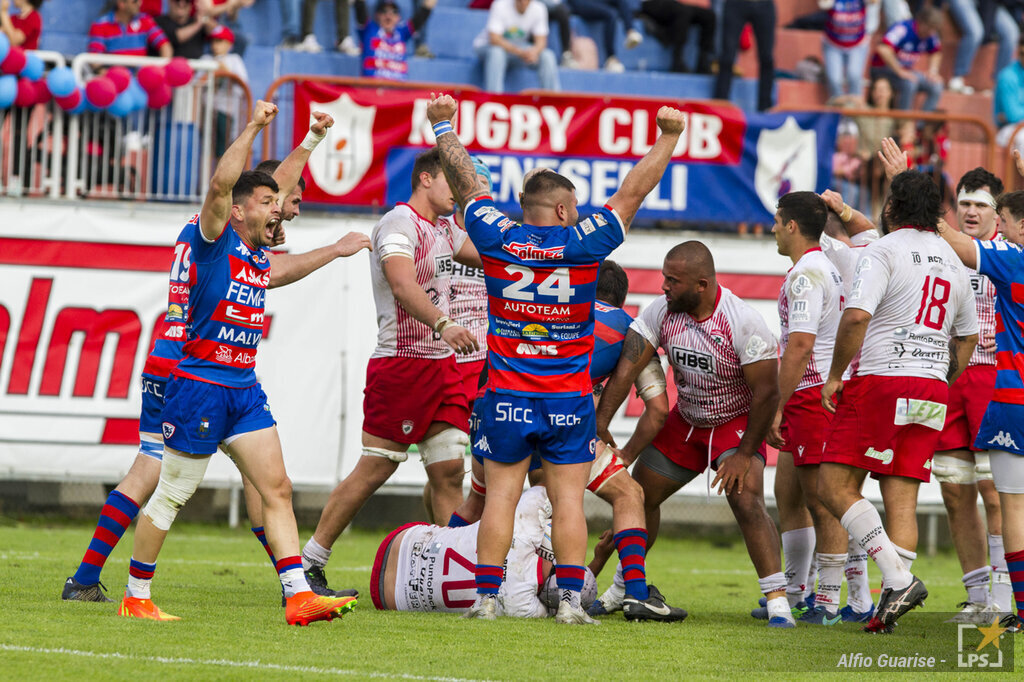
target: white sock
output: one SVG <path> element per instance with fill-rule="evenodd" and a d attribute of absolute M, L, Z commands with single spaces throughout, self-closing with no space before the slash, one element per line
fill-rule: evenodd
<path fill-rule="evenodd" d="M 988 534 L 988 540 L 990 561 L 993 569 L 991 580 L 991 602 L 995 610 L 1000 613 L 1010 613 L 1013 594 L 1013 588 L 1010 580 L 1006 562 L 1002 535 Z"/>
<path fill-rule="evenodd" d="M 311 591 L 304 574 L 304 570 L 299 568 L 293 568 L 278 574 L 283 587 L 285 597 L 291 597 L 300 592 Z"/>
<path fill-rule="evenodd" d="M 321 546 L 312 537 L 302 549 L 302 561 L 304 570 L 308 570 L 313 564 L 323 568 L 329 560 L 332 550 Z"/>
<path fill-rule="evenodd" d="M 848 547 L 848 556 L 844 571 L 847 582 L 847 604 L 854 612 L 861 613 L 867 611 L 873 604 L 867 572 L 867 566 L 868 556 L 856 541 L 851 536 Z"/>
<path fill-rule="evenodd" d="M 816 557 L 818 565 L 818 582 L 815 605 L 824 606 L 829 615 L 833 616 L 838 613 L 843 572 L 848 554 L 833 554 L 817 553 Z"/>
<path fill-rule="evenodd" d="M 560 602 L 569 602 L 570 607 L 577 610 L 581 610 L 581 595 L 580 591 L 565 589 L 560 589 Z"/>
<path fill-rule="evenodd" d="M 782 617 L 791 622 L 795 622 L 791 609 L 785 596 L 783 596 L 767 600 L 766 604 L 769 620 L 776 617 Z"/>
<path fill-rule="evenodd" d="M 912 572 L 912 566 L 917 557 L 917 553 L 893 544 L 905 567 L 908 572 Z"/>
<path fill-rule="evenodd" d="M 840 520 L 841 524 L 875 562 L 879 567 L 883 575 L 883 582 L 886 587 L 897 589 L 904 589 L 912 583 L 912 575 L 903 562 L 895 547 L 886 534 L 878 512 L 870 502 L 862 498 L 847 509 Z"/>
<path fill-rule="evenodd" d="M 785 590 L 786 586 L 785 576 L 781 571 L 758 579 L 759 587 L 761 592 L 766 595 L 772 592 Z"/>
<path fill-rule="evenodd" d="M 814 553 L 815 535 L 813 526 L 782 532 L 781 537 L 782 548 L 785 564 L 786 595 L 791 607 L 795 606 L 802 602 L 807 585 L 807 576 Z"/>
<path fill-rule="evenodd" d="M 613 579 L 613 586 L 624 589 L 625 587 L 622 567 L 621 562 L 617 564 L 615 573 Z"/>
<path fill-rule="evenodd" d="M 805 584 L 805 588 L 803 596 L 805 600 L 815 591 L 815 583 L 818 569 L 816 557 L 812 552 L 808 575 Z"/>
<path fill-rule="evenodd" d="M 127 596 L 143 599 L 151 599 L 151 587 L 152 579 L 142 579 L 129 576 L 127 586 Z"/>
<path fill-rule="evenodd" d="M 1006 561 L 1002 535 L 998 535 L 988 534 L 988 539 L 989 555 L 991 566 L 997 570 L 1008 571 Z"/>
<path fill-rule="evenodd" d="M 967 601 L 976 604 L 987 604 L 989 596 L 990 576 L 991 569 L 988 565 L 965 573 L 962 578 L 962 582 L 967 592 Z"/>

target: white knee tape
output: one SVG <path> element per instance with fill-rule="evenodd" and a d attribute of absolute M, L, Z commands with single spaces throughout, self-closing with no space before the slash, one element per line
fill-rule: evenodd
<path fill-rule="evenodd" d="M 977 481 L 993 480 L 990 459 L 987 451 L 975 452 L 975 472 Z"/>
<path fill-rule="evenodd" d="M 469 443 L 468 434 L 453 427 L 440 432 L 424 440 L 417 445 L 424 466 L 440 462 L 461 459 L 466 455 L 466 449 Z"/>
<path fill-rule="evenodd" d="M 967 485 L 976 483 L 975 464 L 970 462 L 947 455 L 935 455 L 932 462 L 932 473 L 940 483 Z"/>
<path fill-rule="evenodd" d="M 381 448 L 364 447 L 361 453 L 365 456 L 381 457 L 399 463 L 405 462 L 408 458 L 408 452 L 403 452 L 393 451 Z"/>
<path fill-rule="evenodd" d="M 164 450 L 159 481 L 156 489 L 143 510 L 157 528 L 164 531 L 169 530 L 179 510 L 190 498 L 201 483 L 210 460 L 209 456 L 201 458 L 185 457 L 171 450 Z"/>
<path fill-rule="evenodd" d="M 640 373 L 634 383 L 638 396 L 645 402 L 653 398 L 666 392 L 667 386 L 667 379 L 657 354 L 655 354 L 647 365 Z"/>
<path fill-rule="evenodd" d="M 624 470 L 624 465 L 621 459 L 611 447 L 604 446 L 602 452 L 597 457 L 592 464 L 587 486 L 587 490 L 596 494 L 610 478 L 620 471 Z"/>

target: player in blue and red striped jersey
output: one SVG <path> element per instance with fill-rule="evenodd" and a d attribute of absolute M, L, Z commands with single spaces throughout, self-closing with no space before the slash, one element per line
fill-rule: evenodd
<path fill-rule="evenodd" d="M 276 182 L 267 172 L 241 171 L 256 135 L 276 117 L 277 106 L 258 101 L 252 120 L 218 163 L 202 210 L 183 231 L 191 255 L 186 275 L 189 287 L 184 356 L 172 371 L 161 416 L 165 444 L 159 484 L 144 509 L 137 526 L 127 589 L 118 614 L 156 620 L 175 620 L 150 601 L 150 587 L 158 553 L 178 510 L 193 494 L 205 472 L 209 458 L 222 443 L 241 471 L 261 493 L 268 543 L 278 559 L 278 571 L 287 601 L 286 619 L 291 625 L 332 619 L 351 609 L 355 599 L 318 596 L 309 589 L 298 555 L 298 537 L 276 424 L 254 372 L 256 348 L 262 335 L 265 291 L 270 282 L 271 259 L 261 248 L 272 244 L 280 221 Z M 351 255 L 369 245 L 365 235 L 349 234 L 338 243 L 340 255 Z M 288 271 L 282 283 L 293 281 L 301 273 Z"/>
<path fill-rule="evenodd" d="M 489 491 L 480 525 L 476 578 L 478 599 L 467 615 L 487 619 L 497 617 L 496 596 L 502 580 L 502 565 L 510 544 L 515 509 L 534 449 L 539 450 L 554 514 L 552 540 L 557 563 L 556 576 L 562 595 L 556 623 L 596 623 L 579 608 L 586 546 L 586 527 L 582 499 L 597 444 L 590 374 L 597 276 L 599 264 L 620 244 L 641 203 L 662 177 L 684 126 L 683 113 L 665 106 L 658 112 L 657 123 L 662 133 L 646 157 L 633 168 L 606 206 L 580 222 L 573 183 L 557 173 L 538 173 L 526 183 L 522 201 L 524 224 L 516 224 L 501 214 L 482 186 L 470 157 L 452 130 L 451 121 L 458 107 L 454 99 L 444 94 L 429 103 L 427 113 L 435 132 L 443 166 L 458 204 L 465 207 L 465 226 L 483 260 L 489 299 L 488 390 L 477 402 L 478 424 L 472 453 L 482 458 Z"/>

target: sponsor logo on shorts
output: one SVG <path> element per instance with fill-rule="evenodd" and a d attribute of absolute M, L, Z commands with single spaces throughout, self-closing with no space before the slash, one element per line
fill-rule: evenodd
<path fill-rule="evenodd" d="M 590 440 L 589 446 L 589 450 L 591 454 L 595 454 L 598 441 L 597 437 Z"/>
<path fill-rule="evenodd" d="M 411 420 L 403 420 L 401 427 L 403 434 L 408 435 L 411 433 L 414 427 L 414 422 Z"/>
<path fill-rule="evenodd" d="M 1000 430 L 998 434 L 988 441 L 988 444 L 993 445 L 999 445 L 1000 447 L 1007 448 L 1019 449 L 1012 437 L 1010 433 Z"/>
<path fill-rule="evenodd" d="M 164 397 L 163 390 L 164 382 L 157 382 L 143 377 L 142 382 L 142 392 L 145 394 L 151 394 L 161 399 Z"/>
<path fill-rule="evenodd" d="M 552 426 L 575 426 L 582 423 L 582 418 L 575 414 L 548 414 L 549 421 Z"/>
<path fill-rule="evenodd" d="M 511 403 L 505 402 L 500 402 L 495 405 L 495 409 L 497 413 L 496 420 L 498 422 L 533 423 L 532 415 L 533 410 L 529 408 L 515 406 Z"/>
<path fill-rule="evenodd" d="M 163 422 L 162 427 L 162 431 L 164 439 L 168 439 L 172 437 L 175 431 L 175 426 L 167 422 Z"/>
<path fill-rule="evenodd" d="M 944 428 L 946 412 L 946 405 L 932 401 L 901 398 L 897 400 L 894 424 L 899 425 L 919 424 L 940 431 Z"/>
<path fill-rule="evenodd" d="M 888 465 L 892 462 L 894 455 L 893 449 L 888 449 L 881 451 L 879 451 L 870 446 L 864 454 L 864 456 L 878 460 L 885 465 Z"/>
<path fill-rule="evenodd" d="M 201 417 L 198 428 L 198 432 L 200 436 L 204 436 L 208 434 L 210 425 L 209 418 L 205 417 Z"/>
<path fill-rule="evenodd" d="M 798 451 L 798 455 L 802 457 L 805 447 L 806 446 L 801 445 L 797 447 Z"/>
<path fill-rule="evenodd" d="M 529 324 L 523 328 L 521 335 L 527 338 L 547 338 L 549 335 L 548 329 L 542 325 L 538 324 Z"/>
<path fill-rule="evenodd" d="M 492 452 L 490 447 L 486 436 L 481 436 L 474 445 L 474 449 L 483 452 L 490 453 Z"/>

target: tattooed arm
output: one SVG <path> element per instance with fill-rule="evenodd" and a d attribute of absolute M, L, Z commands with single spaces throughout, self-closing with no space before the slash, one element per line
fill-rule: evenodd
<path fill-rule="evenodd" d="M 437 137 L 436 144 L 440 152 L 442 167 L 457 204 L 464 209 L 468 202 L 488 193 L 478 176 L 476 169 L 468 153 L 454 133 L 445 133 Z M 451 121 L 457 110 L 457 102 L 450 95 L 441 95 L 436 97 L 428 104 L 427 115 L 432 126 L 443 121 Z"/>
<path fill-rule="evenodd" d="M 610 422 L 616 411 L 628 396 L 630 388 L 637 377 L 653 356 L 656 350 L 642 335 L 630 328 L 625 337 L 621 354 L 616 367 L 602 393 L 597 409 L 597 435 L 603 441 L 614 446 L 614 441 L 608 429 Z"/>
<path fill-rule="evenodd" d="M 947 372 L 947 382 L 951 387 L 953 384 L 968 365 L 971 356 L 977 344 L 978 338 L 978 334 L 962 337 L 952 337 L 950 341 L 949 358 L 949 366 Z"/>

